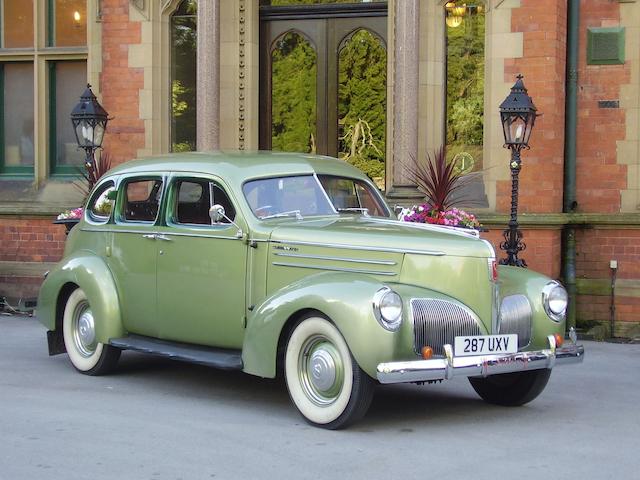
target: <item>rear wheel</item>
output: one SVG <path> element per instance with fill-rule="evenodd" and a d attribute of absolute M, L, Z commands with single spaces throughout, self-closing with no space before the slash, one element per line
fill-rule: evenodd
<path fill-rule="evenodd" d="M 92 310 L 86 295 L 82 289 L 78 288 L 71 293 L 66 303 L 63 319 L 63 334 L 65 346 L 72 364 L 80 372 L 89 375 L 99 375 L 107 373 L 115 368 L 121 353 L 120 349 L 96 341 L 95 321 Z"/>
<path fill-rule="evenodd" d="M 521 406 L 535 399 L 544 389 L 550 377 L 551 369 L 539 369 L 525 372 L 518 372 L 488 376 L 487 378 L 475 377 L 469 377 L 470 384 L 482 399 L 489 403 L 505 406 Z"/>
<path fill-rule="evenodd" d="M 309 316 L 304 318 L 297 324 L 288 340 L 285 356 L 285 375 L 288 391 L 293 402 L 305 419 L 311 424 L 328 429 L 336 429 L 343 428 L 363 417 L 370 405 L 374 389 L 374 382 L 356 363 L 343 337 L 334 325 L 326 319 L 318 316 Z"/>

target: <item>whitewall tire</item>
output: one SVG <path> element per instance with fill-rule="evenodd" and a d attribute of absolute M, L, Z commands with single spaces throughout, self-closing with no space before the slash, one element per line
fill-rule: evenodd
<path fill-rule="evenodd" d="M 66 302 L 63 319 L 63 336 L 66 349 L 73 366 L 82 373 L 90 375 L 98 375 L 107 373 L 115 367 L 121 352 L 116 348 L 96 341 L 95 319 L 90 305 L 86 295 L 82 289 L 78 288 L 71 293 Z"/>
<path fill-rule="evenodd" d="M 364 416 L 371 402 L 375 383 L 356 363 L 344 339 L 338 330 L 329 320 L 316 315 L 303 317 L 294 328 L 288 340 L 285 355 L 285 375 L 288 391 L 293 402 L 305 419 L 312 424 L 329 429 L 343 428 Z"/>

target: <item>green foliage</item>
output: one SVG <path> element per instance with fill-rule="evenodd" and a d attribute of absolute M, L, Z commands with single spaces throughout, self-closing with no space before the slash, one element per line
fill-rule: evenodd
<path fill-rule="evenodd" d="M 196 57 L 197 35 L 197 22 L 196 15 L 198 3 L 194 0 L 184 0 L 179 8 L 171 18 L 172 64 L 172 77 L 171 81 L 172 93 L 172 141 L 173 151 L 188 144 L 188 149 L 180 151 L 191 151 L 196 149 Z"/>
<path fill-rule="evenodd" d="M 276 46 L 272 54 L 272 150 L 303 152 L 315 152 L 316 118 L 316 91 L 317 55 L 307 40 L 297 33 L 289 32 L 276 42 Z"/>
<path fill-rule="evenodd" d="M 338 104 L 339 126 L 342 130 L 339 146 L 339 156 L 351 162 L 372 178 L 384 177 L 384 156 L 386 136 L 386 50 L 382 42 L 367 30 L 357 30 L 344 45 L 339 54 L 339 85 Z"/>
<path fill-rule="evenodd" d="M 454 27 L 447 27 L 448 48 L 447 53 L 447 145 L 482 145 L 483 141 L 484 78 L 485 22 L 484 10 L 480 11 L 473 8 L 468 10 L 461 25 Z"/>

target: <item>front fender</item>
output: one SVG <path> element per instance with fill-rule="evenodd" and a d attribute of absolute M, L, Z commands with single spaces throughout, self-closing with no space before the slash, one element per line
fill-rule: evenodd
<path fill-rule="evenodd" d="M 540 349 L 545 348 L 548 344 L 547 336 L 557 333 L 564 335 L 566 321 L 557 322 L 551 319 L 545 312 L 542 299 L 542 291 L 545 285 L 553 280 L 548 277 L 533 271 L 519 267 L 507 266 L 499 266 L 499 270 L 500 296 L 503 298 L 510 295 L 519 294 L 525 295 L 528 299 L 532 309 L 532 341 L 529 349 Z"/>
<path fill-rule="evenodd" d="M 287 320 L 298 312 L 309 309 L 317 310 L 327 316 L 334 323 L 345 339 L 358 364 L 369 375 L 375 379 L 376 366 L 380 358 L 393 358 L 403 334 L 390 332 L 381 327 L 373 315 L 372 306 L 373 295 L 383 284 L 378 280 L 360 275 L 341 273 L 324 272 L 301 279 L 276 292 L 257 307 L 248 319 L 242 354 L 245 372 L 264 377 L 274 377 L 276 373 L 277 348 L 281 332 Z"/>
<path fill-rule="evenodd" d="M 84 291 L 92 309 L 95 320 L 96 336 L 99 342 L 106 343 L 112 338 L 122 337 L 124 333 L 118 296 L 112 275 L 108 267 L 102 259 L 89 252 L 80 251 L 62 260 L 48 275 L 41 287 L 37 305 L 37 317 L 50 331 L 56 330 L 56 320 L 58 300 L 67 286 L 76 285 Z"/>

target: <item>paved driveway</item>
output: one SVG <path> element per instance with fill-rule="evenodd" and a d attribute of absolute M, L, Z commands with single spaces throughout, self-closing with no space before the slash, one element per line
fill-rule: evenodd
<path fill-rule="evenodd" d="M 45 329 L 32 318 L 0 316 L 0 479 L 278 479 L 360 478 L 365 479 L 495 479 L 516 478 L 625 479 L 638 478 L 640 431 L 640 346 L 585 342 L 587 351 L 584 364 L 556 369 L 545 392 L 528 406 L 517 408 L 494 407 L 479 400 L 465 379 L 424 387 L 409 385 L 380 387 L 367 417 L 347 431 L 331 432 L 307 426 L 289 402 L 285 386 L 279 381 L 261 379 L 234 372 L 225 372 L 127 352 L 116 375 L 89 378 L 74 371 L 65 355 L 47 357 Z"/>

